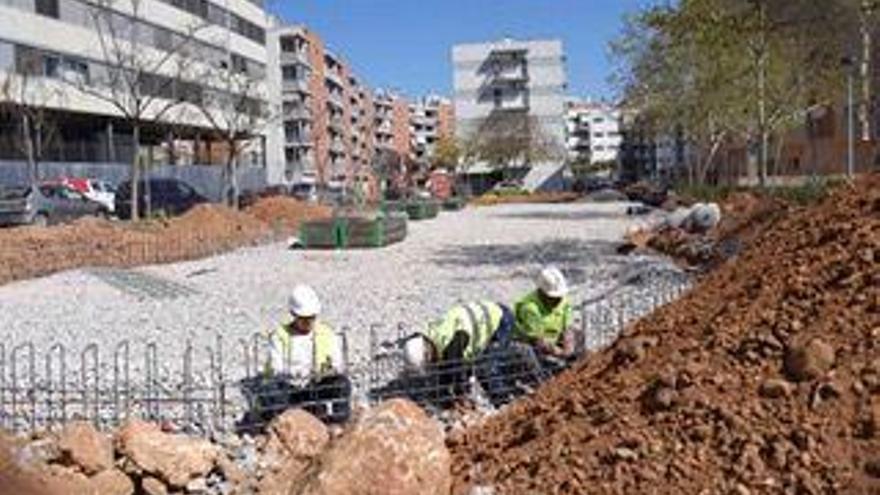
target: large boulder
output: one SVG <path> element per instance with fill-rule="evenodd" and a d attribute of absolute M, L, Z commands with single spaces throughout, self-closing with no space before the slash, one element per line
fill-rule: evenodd
<path fill-rule="evenodd" d="M 92 477 L 89 481 L 92 493 L 103 495 L 132 495 L 134 492 L 134 485 L 130 478 L 116 468 L 103 471 Z"/>
<path fill-rule="evenodd" d="M 329 433 L 327 428 L 322 422 L 312 415 L 300 409 L 293 409 L 286 412 L 274 419 L 269 427 L 269 435 L 267 445 L 267 450 L 274 451 L 288 457 L 311 459 L 322 453 L 329 441 Z"/>
<path fill-rule="evenodd" d="M 451 491 L 450 456 L 444 442 L 444 435 L 441 425 L 412 402 L 402 399 L 393 399 L 367 412 L 319 458 L 302 479 L 294 483 L 291 493 L 299 495 L 366 495 L 370 494 L 395 495 L 446 495 Z"/>
<path fill-rule="evenodd" d="M 90 423 L 81 421 L 67 424 L 58 435 L 57 445 L 61 454 L 61 460 L 63 464 L 79 467 L 86 475 L 92 475 L 111 468 L 114 461 L 112 443 L 110 439 L 95 429 Z"/>
<path fill-rule="evenodd" d="M 220 448 L 203 439 L 165 433 L 156 425 L 139 421 L 133 421 L 126 424 L 118 433 L 116 439 L 119 453 L 126 457 L 140 470 L 162 480 L 174 488 L 184 488 L 193 479 L 205 476 L 213 469 L 220 453 Z"/>

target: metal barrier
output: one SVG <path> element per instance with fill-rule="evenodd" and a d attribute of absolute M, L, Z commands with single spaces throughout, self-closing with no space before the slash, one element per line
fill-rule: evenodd
<path fill-rule="evenodd" d="M 156 342 L 120 341 L 106 353 L 96 342 L 75 350 L 59 343 L 40 350 L 31 342 L 16 343 L 0 342 L 0 428 L 16 431 L 32 431 L 52 428 L 71 420 L 87 420 L 103 428 L 112 428 L 130 418 L 143 418 L 195 434 L 260 429 L 270 418 L 294 404 L 330 421 L 346 421 L 353 403 L 374 403 L 390 397 L 407 396 L 434 412 L 448 407 L 464 396 L 487 401 L 498 407 L 527 392 L 567 363 L 541 361 L 527 346 L 516 345 L 506 348 L 488 350 L 472 361 L 448 362 L 418 374 L 405 373 L 399 341 L 417 330 L 401 325 L 387 332 L 375 324 L 367 329 L 369 336 L 368 349 L 357 362 L 350 359 L 347 336 L 354 332 L 345 327 L 340 335 L 342 351 L 342 369 L 330 374 L 290 373 L 290 366 L 271 376 L 263 372 L 269 359 L 267 335 L 257 334 L 238 340 L 230 353 L 221 334 L 206 345 L 195 346 L 191 341 L 162 350 Z M 611 290 L 582 302 L 578 308 L 581 353 L 609 345 L 629 322 L 678 297 L 688 286 L 687 276 L 669 269 L 648 269 L 635 274 Z M 170 358 L 162 353 L 179 351 L 179 356 Z"/>

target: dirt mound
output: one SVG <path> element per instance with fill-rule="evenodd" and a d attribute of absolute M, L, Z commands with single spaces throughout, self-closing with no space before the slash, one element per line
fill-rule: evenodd
<path fill-rule="evenodd" d="M 332 216 L 332 210 L 325 206 L 306 203 L 292 198 L 279 196 L 260 199 L 247 209 L 247 213 L 255 217 L 270 226 L 277 232 L 288 233 L 295 233 L 302 222 Z"/>
<path fill-rule="evenodd" d="M 270 238 L 271 233 L 268 225 L 250 215 L 217 205 L 199 205 L 180 217 L 170 219 L 147 221 L 134 224 L 90 218 L 81 219 L 71 224 L 46 228 L 30 227 L 0 230 L 0 283 L 41 276 L 64 270 L 89 266 L 129 267 L 155 263 L 164 263 L 192 259 L 255 243 Z"/>
<path fill-rule="evenodd" d="M 870 176 L 853 186 L 841 186 L 825 202 L 809 208 L 794 208 L 760 232 L 738 257 L 712 272 L 686 296 L 633 325 L 615 346 L 590 356 L 528 398 L 482 426 L 448 439 L 454 455 L 455 493 L 466 493 L 471 485 L 492 485 L 501 493 L 880 493 L 880 176 Z M 624 351 L 637 342 L 650 342 L 639 355 Z"/>

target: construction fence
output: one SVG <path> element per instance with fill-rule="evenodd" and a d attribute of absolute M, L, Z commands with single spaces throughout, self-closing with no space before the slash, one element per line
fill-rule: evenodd
<path fill-rule="evenodd" d="M 169 343 L 163 347 L 156 342 L 124 340 L 108 348 L 94 342 L 75 349 L 58 343 L 43 349 L 30 342 L 0 342 L 0 428 L 18 432 L 46 430 L 73 420 L 87 420 L 102 428 L 114 428 L 132 417 L 158 422 L 172 429 L 202 435 L 259 429 L 275 415 L 290 407 L 302 407 L 327 421 L 346 422 L 353 407 L 373 404 L 391 397 L 409 397 L 433 413 L 439 413 L 465 397 L 489 402 L 497 408 L 530 391 L 570 363 L 540 360 L 528 346 L 515 345 L 489 349 L 473 361 L 445 363 L 415 376 L 404 369 L 400 343 L 418 330 L 401 325 L 391 330 L 374 325 L 367 329 L 341 328 L 344 368 L 335 374 L 316 376 L 268 375 L 264 372 L 269 359 L 267 335 L 259 334 L 229 342 L 219 333 L 212 342 Z M 584 301 L 578 305 L 578 355 L 610 345 L 628 324 L 680 296 L 690 286 L 687 275 L 667 269 L 652 269 L 632 275 L 617 288 Z M 359 361 L 350 358 L 348 336 L 355 332 L 369 332 L 368 350 Z"/>

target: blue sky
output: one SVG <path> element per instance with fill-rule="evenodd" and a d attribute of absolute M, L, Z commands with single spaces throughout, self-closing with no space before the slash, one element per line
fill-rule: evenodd
<path fill-rule="evenodd" d="M 580 96 L 609 97 L 615 93 L 606 80 L 611 67 L 607 55 L 607 44 L 619 31 L 624 13 L 633 11 L 652 0 L 276 0 L 271 8 L 289 22 L 306 24 L 321 35 L 329 47 L 346 58 L 371 86 L 393 88 L 413 97 L 433 91 L 450 95 L 452 82 L 450 50 L 454 43 L 489 40 L 509 36 L 516 38 L 558 37 L 563 40 L 568 59 L 569 93 Z"/>

